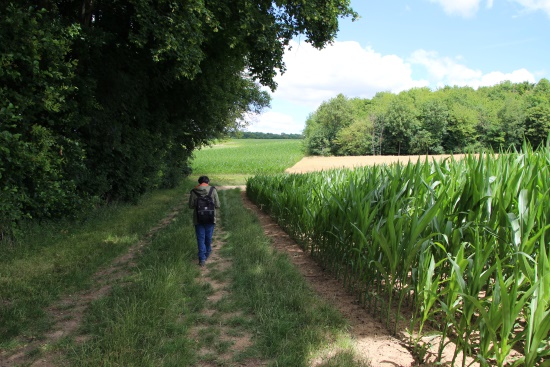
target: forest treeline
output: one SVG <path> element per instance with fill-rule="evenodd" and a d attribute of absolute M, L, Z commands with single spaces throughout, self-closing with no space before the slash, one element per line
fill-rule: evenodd
<path fill-rule="evenodd" d="M 71 215 L 104 202 L 137 200 L 144 192 L 161 187 L 173 187 L 187 172 L 187 162 L 195 149 L 228 132 L 240 128 L 245 114 L 256 112 L 269 105 L 269 96 L 260 87 L 276 88 L 274 78 L 279 71 L 284 71 L 283 55 L 291 40 L 299 35 L 316 48 L 322 48 L 336 37 L 340 17 L 358 17 L 346 0 L 286 0 L 276 1 L 220 0 L 121 0 L 115 1 L 93 0 L 0 0 L 0 239 L 13 228 L 16 222 L 25 218 L 39 219 Z"/>
<path fill-rule="evenodd" d="M 303 139 L 303 134 L 283 133 L 279 134 L 273 133 L 255 132 L 241 131 L 237 131 L 229 134 L 230 138 L 241 139 Z"/>
<path fill-rule="evenodd" d="M 385 92 L 376 94 L 372 99 L 348 98 L 341 94 L 323 103 L 306 121 L 304 146 L 307 154 L 312 155 L 404 155 L 478 152 L 484 149 L 492 149 L 496 151 L 519 148 L 525 140 L 535 147 L 546 141 L 550 130 L 550 82 L 545 78 L 536 83 L 514 83 L 507 81 L 494 86 L 475 89 L 468 87 L 446 87 L 433 91 L 428 88 L 416 88 L 396 94 Z"/>

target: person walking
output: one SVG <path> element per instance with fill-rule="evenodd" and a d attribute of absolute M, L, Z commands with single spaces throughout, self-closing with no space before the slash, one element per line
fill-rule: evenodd
<path fill-rule="evenodd" d="M 215 210 L 221 207 L 217 191 L 215 187 L 209 185 L 210 179 L 206 176 L 201 176 L 198 180 L 198 185 L 190 191 L 189 200 L 189 208 L 194 209 L 193 216 L 193 223 L 195 227 L 195 231 L 197 240 L 199 264 L 202 268 L 212 251 L 211 247 L 213 234 L 216 221 Z"/>

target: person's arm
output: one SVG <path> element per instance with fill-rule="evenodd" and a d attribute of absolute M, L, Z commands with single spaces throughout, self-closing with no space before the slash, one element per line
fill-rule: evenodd
<path fill-rule="evenodd" d="M 191 190 L 189 196 L 189 202 L 188 204 L 190 209 L 194 209 L 195 207 L 195 201 L 197 196 L 194 193 L 193 195 L 193 190 Z"/>
<path fill-rule="evenodd" d="M 215 208 L 220 208 L 220 201 L 218 196 L 217 189 L 214 189 L 213 194 L 212 194 L 215 206 Z"/>

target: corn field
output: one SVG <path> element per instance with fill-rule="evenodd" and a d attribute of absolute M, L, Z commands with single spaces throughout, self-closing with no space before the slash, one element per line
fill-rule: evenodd
<path fill-rule="evenodd" d="M 356 294 L 366 308 L 382 319 L 393 333 L 397 333 L 405 320 L 413 346 L 421 357 L 428 347 L 420 341 L 427 335 L 436 335 L 435 358 L 440 358 L 449 340 L 456 345 L 452 364 L 465 366 L 473 361 L 483 366 L 550 366 L 550 265 L 548 258 L 550 239 L 550 152 L 549 148 L 534 150 L 524 146 L 523 151 L 509 154 L 470 156 L 461 159 L 367 167 L 353 170 L 334 170 L 314 173 L 255 176 L 247 181 L 247 195 L 258 205 L 270 213 L 287 232 L 324 267 L 343 280 L 344 285 Z"/>

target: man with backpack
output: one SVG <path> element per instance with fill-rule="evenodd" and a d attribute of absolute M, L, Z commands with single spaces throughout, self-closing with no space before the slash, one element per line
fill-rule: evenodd
<path fill-rule="evenodd" d="M 209 186 L 209 178 L 206 176 L 201 176 L 198 180 L 199 185 L 191 190 L 189 200 L 189 208 L 194 209 L 193 216 L 198 247 L 199 266 L 203 267 L 207 258 L 211 253 L 212 238 L 216 220 L 215 213 L 215 209 L 220 207 L 220 203 L 216 188 L 213 186 Z"/>

